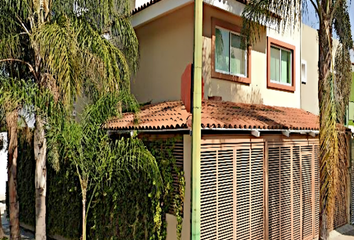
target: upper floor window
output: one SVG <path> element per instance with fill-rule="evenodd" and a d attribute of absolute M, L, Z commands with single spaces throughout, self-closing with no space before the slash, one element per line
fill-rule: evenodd
<path fill-rule="evenodd" d="M 226 30 L 217 27 L 215 31 L 215 67 L 216 71 L 227 74 L 236 75 L 243 77 L 247 77 L 247 49 L 242 49 L 241 45 L 243 40 L 241 36 L 233 32 Z"/>
<path fill-rule="evenodd" d="M 212 19 L 212 77 L 227 80 L 239 82 L 244 83 L 250 83 L 250 57 L 251 48 L 249 47 L 244 48 L 242 45 L 243 37 L 240 35 L 241 27 L 216 19 Z"/>
<path fill-rule="evenodd" d="M 270 88 L 287 91 L 294 92 L 295 90 L 295 67 L 294 69 L 295 63 L 295 47 L 291 45 L 282 42 L 268 37 L 268 50 L 267 57 L 268 59 L 267 64 L 268 69 L 267 78 L 268 78 L 267 83 L 268 88 Z"/>

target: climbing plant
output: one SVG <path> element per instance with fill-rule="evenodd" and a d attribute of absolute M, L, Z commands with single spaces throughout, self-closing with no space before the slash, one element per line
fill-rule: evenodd
<path fill-rule="evenodd" d="M 183 219 L 183 207 L 185 195 L 185 181 L 183 169 L 178 166 L 174 154 L 175 145 L 177 141 L 181 140 L 181 137 L 173 137 L 166 139 L 155 139 L 152 141 L 147 140 L 149 139 L 144 139 L 144 141 L 148 147 L 152 154 L 156 158 L 163 180 L 164 184 L 163 189 L 161 196 L 157 196 L 156 195 L 157 199 L 152 199 L 153 205 L 156 205 L 156 212 L 159 212 L 162 217 L 157 215 L 155 221 L 159 221 L 159 217 L 163 219 L 163 221 L 160 220 L 160 235 L 156 235 L 156 239 L 166 239 L 167 223 L 165 217 L 166 213 L 173 209 L 173 213 L 177 219 L 176 234 L 177 232 L 177 239 L 180 240 L 181 238 Z M 174 190 L 173 186 L 174 174 L 178 179 L 178 188 Z"/>

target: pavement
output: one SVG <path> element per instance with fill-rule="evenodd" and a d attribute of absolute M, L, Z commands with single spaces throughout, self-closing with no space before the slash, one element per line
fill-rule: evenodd
<path fill-rule="evenodd" d="M 331 232 L 329 238 L 331 240 L 354 240 L 354 226 L 352 225 L 347 224 L 347 225 L 341 227 Z M 5 233 L 9 239 L 10 230 L 9 221 L 5 216 L 6 216 L 6 212 L 5 205 L 1 200 L 0 202 L 0 210 L 3 228 L 3 229 Z M 35 240 L 35 237 L 33 233 L 25 230 L 21 227 L 21 239 L 30 240 Z"/>
<path fill-rule="evenodd" d="M 330 234 L 330 240 L 354 240 L 354 226 L 352 225 L 347 224 L 337 229 L 332 231 Z"/>
<path fill-rule="evenodd" d="M 6 216 L 6 211 L 5 204 L 1 202 L 0 203 L 0 210 L 2 223 L 4 232 L 5 232 L 6 238 L 7 236 L 9 240 L 10 238 L 9 239 L 10 232 L 10 226 L 8 218 L 4 217 Z M 35 238 L 34 234 L 21 228 L 21 239 L 30 240 L 35 240 Z"/>

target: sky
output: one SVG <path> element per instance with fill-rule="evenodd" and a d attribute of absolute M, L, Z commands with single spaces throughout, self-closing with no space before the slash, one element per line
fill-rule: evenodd
<path fill-rule="evenodd" d="M 308 11 L 303 17 L 303 22 L 308 25 L 314 28 L 318 28 L 318 19 L 314 9 L 312 5 L 310 4 L 308 4 Z M 354 38 L 354 1 L 351 1 L 350 9 L 349 12 L 350 16 L 351 28 L 352 35 Z M 352 51 L 351 54 L 351 60 L 354 64 L 354 51 Z M 350 1 L 348 1 L 349 3 L 350 5 Z"/>

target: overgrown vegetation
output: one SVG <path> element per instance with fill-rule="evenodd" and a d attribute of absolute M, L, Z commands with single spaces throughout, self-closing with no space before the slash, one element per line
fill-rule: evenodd
<path fill-rule="evenodd" d="M 27 83 L 35 84 L 40 96 L 49 90 L 55 103 L 58 103 L 68 110 L 72 110 L 74 101 L 84 92 L 90 97 L 93 93 L 101 96 L 107 92 L 117 92 L 121 95 L 130 93 L 130 82 L 132 74 L 136 72 L 138 64 L 138 42 L 130 22 L 130 1 L 126 0 L 102 1 L 93 0 L 89 1 L 83 0 L 56 1 L 44 0 L 0 0 L 0 76 L 11 79 L 22 79 Z M 43 106 L 37 107 L 34 112 L 36 120 L 33 145 L 36 159 L 35 177 L 36 187 L 36 239 L 46 239 L 46 174 L 46 153 L 47 149 L 46 140 L 46 131 L 51 128 L 47 121 L 48 116 L 43 114 L 50 102 Z M 11 169 L 9 173 L 9 187 L 11 199 L 10 211 L 11 239 L 20 239 L 18 217 L 19 213 L 16 189 L 16 171 L 18 151 L 17 146 L 17 123 L 19 112 L 24 109 L 19 105 L 11 110 L 5 109 L 6 123 L 9 139 L 9 165 Z M 16 103 L 16 98 L 9 99 Z M 27 106 L 37 105 L 33 102 Z M 129 104 L 137 104 L 134 100 Z"/>
<path fill-rule="evenodd" d="M 157 183 L 150 173 L 132 165 L 123 169 L 122 162 L 116 161 L 124 157 L 125 150 L 134 148 L 120 148 L 119 152 L 114 152 L 118 155 L 107 161 L 106 174 L 101 175 L 102 179 L 92 185 L 97 187 L 94 194 L 91 186 L 86 196 L 93 196 L 91 207 L 87 221 L 88 226 L 87 231 L 88 239 L 105 239 L 109 238 L 116 239 L 166 239 L 167 230 L 166 213 L 173 211 L 178 220 L 177 233 L 180 239 L 182 227 L 183 207 L 185 186 L 183 170 L 176 165 L 176 160 L 173 154 L 176 141 L 180 141 L 180 137 L 170 139 L 163 139 L 145 142 L 152 155 L 156 158 L 159 170 L 163 179 L 163 185 L 160 189 L 156 187 Z M 69 158 L 62 158 L 60 162 L 60 170 L 56 171 L 50 166 L 48 170 L 47 225 L 49 234 L 58 234 L 70 239 L 78 239 L 81 235 L 82 215 L 80 211 L 82 207 L 82 198 L 80 184 L 75 165 Z M 33 226 L 35 221 L 34 214 L 34 170 L 35 165 L 33 150 L 30 146 L 33 141 L 33 133 L 21 129 L 19 143 L 19 149 L 25 149 L 19 156 L 18 175 L 19 179 L 20 221 Z M 178 176 L 179 182 L 178 189 L 173 189 L 173 175 Z M 115 144 L 123 144 L 127 147 L 126 140 L 122 139 Z M 136 139 L 131 141 L 140 141 Z"/>

